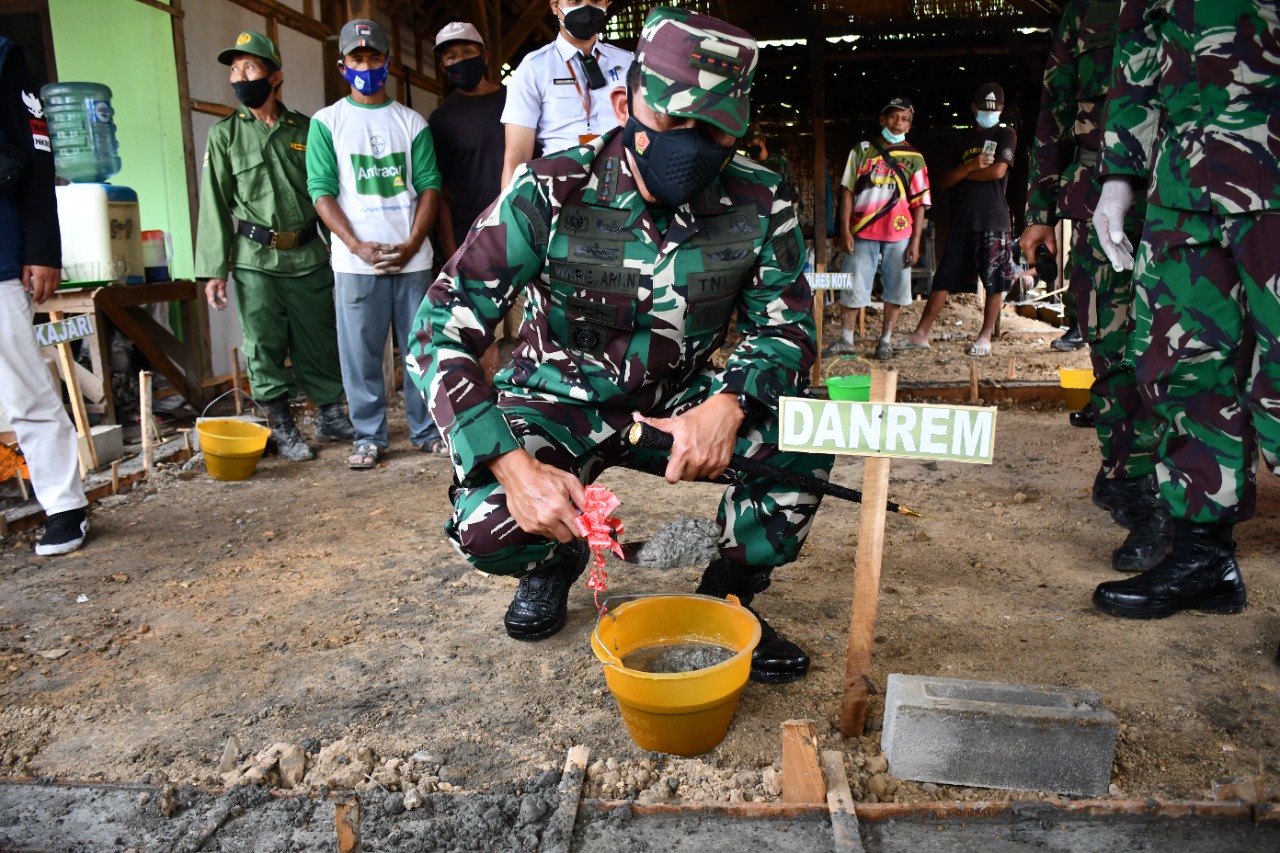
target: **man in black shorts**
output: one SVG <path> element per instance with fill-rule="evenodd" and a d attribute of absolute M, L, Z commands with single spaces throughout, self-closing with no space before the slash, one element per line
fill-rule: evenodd
<path fill-rule="evenodd" d="M 951 168 L 932 183 L 935 190 L 952 188 L 950 233 L 916 331 L 894 347 L 900 350 L 929 348 L 929 331 L 951 292 L 976 293 L 980 279 L 985 290 L 983 325 L 978 337 L 966 353 L 971 356 L 987 356 L 1005 294 L 1009 291 L 1019 272 L 1015 264 L 1010 212 L 1005 196 L 1008 170 L 1012 167 L 1016 142 L 1016 132 L 998 123 L 1005 99 L 1001 85 L 987 82 L 977 89 L 972 106 L 977 126 L 962 137 Z"/>

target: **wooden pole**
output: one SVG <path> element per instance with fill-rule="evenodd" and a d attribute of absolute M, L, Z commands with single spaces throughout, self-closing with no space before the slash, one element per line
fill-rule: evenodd
<path fill-rule="evenodd" d="M 976 404 L 979 400 L 979 372 L 976 360 L 971 359 L 969 365 L 969 402 Z"/>
<path fill-rule="evenodd" d="M 884 539 L 885 512 L 879 509 L 884 506 L 888 496 L 890 461 L 889 457 L 869 456 L 864 459 L 863 499 L 856 554 L 855 581 L 839 729 L 846 738 L 863 735 L 871 683 L 872 657 Z M 892 403 L 896 398 L 897 372 L 873 370 L 870 397 L 871 402 Z"/>
<path fill-rule="evenodd" d="M 813 169 L 814 253 L 814 270 L 825 273 L 827 256 L 826 218 L 826 173 L 825 96 L 825 34 L 815 31 L 808 40 L 810 55 L 811 110 L 813 123 L 814 151 Z M 822 354 L 825 291 L 816 291 L 814 298 L 814 315 L 816 327 L 816 343 L 817 353 L 812 370 L 811 383 L 818 386 L 822 379 Z"/>
<path fill-rule="evenodd" d="M 67 387 L 73 415 L 78 435 L 84 439 L 85 449 L 79 453 L 82 477 L 87 477 L 89 472 L 99 467 L 99 463 L 83 399 L 69 342 L 56 344 L 62 378 Z M 48 313 L 52 322 L 62 322 L 65 318 L 64 312 L 52 311 Z"/>
<path fill-rule="evenodd" d="M 139 372 L 139 409 L 142 438 L 142 450 L 144 462 L 144 470 L 150 475 L 155 464 L 154 451 L 154 442 L 151 424 L 152 388 L 152 374 L 145 370 Z"/>
<path fill-rule="evenodd" d="M 242 414 L 243 410 L 241 398 L 241 376 L 239 362 L 238 348 L 232 347 L 230 350 L 233 384 L 233 396 L 235 412 L 238 415 Z"/>

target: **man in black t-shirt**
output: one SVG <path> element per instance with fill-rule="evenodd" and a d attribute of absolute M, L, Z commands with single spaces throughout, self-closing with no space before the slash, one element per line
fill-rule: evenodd
<path fill-rule="evenodd" d="M 971 356 L 987 356 L 1005 294 L 1009 291 L 1019 272 L 1015 264 L 1010 212 L 1005 197 L 1007 174 L 1013 162 L 1016 139 L 1015 131 L 998 124 L 1004 101 L 1003 89 L 996 83 L 985 83 L 976 90 L 972 107 L 978 126 L 963 136 L 952 167 L 933 182 L 934 189 L 951 189 L 951 220 L 949 236 L 917 329 L 895 349 L 928 349 L 930 329 L 951 292 L 975 293 L 980 279 L 985 291 L 983 326 L 978 337 L 966 353 Z"/>
<path fill-rule="evenodd" d="M 454 253 L 465 238 L 473 222 L 499 194 L 505 142 L 501 116 L 506 100 L 506 89 L 487 78 L 489 55 L 479 31 L 470 23 L 454 22 L 447 25 L 437 33 L 434 51 L 442 73 L 455 89 L 428 118 L 444 188 L 438 232 L 445 261 Z"/>

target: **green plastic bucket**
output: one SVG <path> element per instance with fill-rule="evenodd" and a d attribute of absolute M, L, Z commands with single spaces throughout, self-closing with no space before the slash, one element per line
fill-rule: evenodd
<path fill-rule="evenodd" d="M 827 386 L 830 399 L 835 400 L 868 402 L 870 398 L 871 376 L 848 375 L 829 377 L 825 380 Z"/>

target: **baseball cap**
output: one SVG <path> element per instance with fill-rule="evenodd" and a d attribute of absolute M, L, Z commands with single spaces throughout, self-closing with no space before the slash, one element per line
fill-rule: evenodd
<path fill-rule="evenodd" d="M 462 22 L 452 22 L 444 26 L 437 34 L 435 38 L 434 51 L 438 52 L 451 42 L 460 41 L 474 42 L 485 48 L 485 43 L 476 27 L 470 23 Z"/>
<path fill-rule="evenodd" d="M 341 56 L 345 56 L 358 48 L 367 47 L 385 55 L 389 53 L 388 40 L 384 29 L 374 21 L 366 19 L 355 19 L 344 24 L 339 34 L 339 48 Z"/>
<path fill-rule="evenodd" d="M 902 97 L 895 97 L 888 102 L 882 109 L 880 113 L 882 115 L 892 110 L 902 110 L 910 112 L 914 116 L 914 107 L 909 99 Z"/>
<path fill-rule="evenodd" d="M 750 34 L 721 20 L 684 9 L 660 6 L 651 10 L 644 23 L 634 56 L 641 67 L 642 90 L 645 103 L 657 112 L 677 117 L 703 120 L 736 137 L 741 137 L 747 129 L 750 113 L 750 91 L 759 53 L 756 41 Z"/>
<path fill-rule="evenodd" d="M 228 65 L 232 64 L 234 56 L 239 53 L 249 54 L 267 60 L 278 68 L 282 67 L 282 62 L 280 54 L 273 41 L 263 34 L 253 31 L 243 31 L 238 36 L 234 46 L 221 51 L 218 55 L 218 60 L 221 64 Z"/>
<path fill-rule="evenodd" d="M 1001 110 L 1004 104 L 1004 93 L 1002 88 L 998 83 L 988 82 L 979 86 L 975 93 L 973 101 L 978 108 L 984 110 Z"/>

